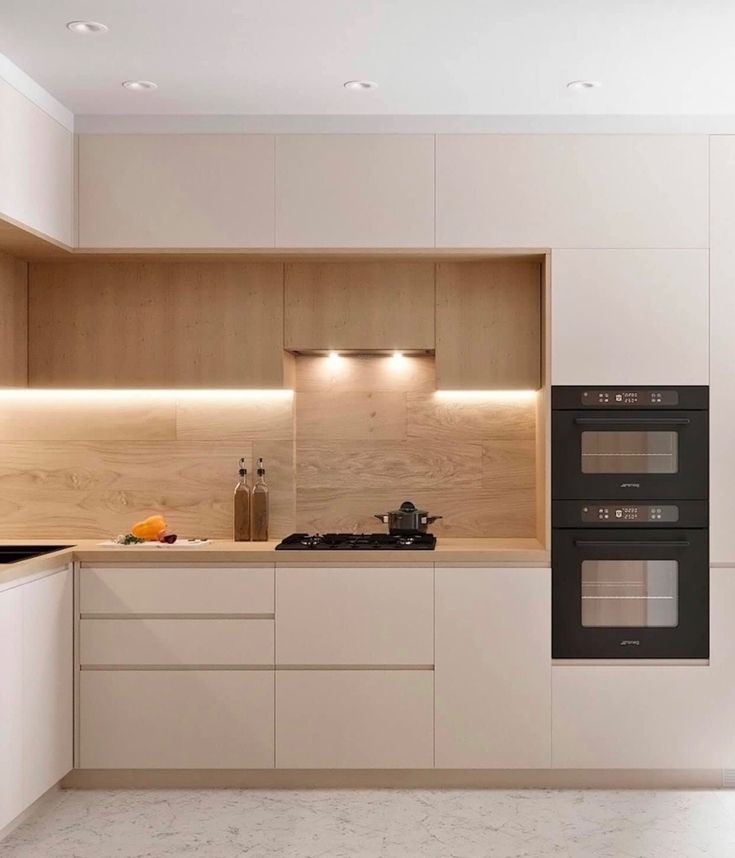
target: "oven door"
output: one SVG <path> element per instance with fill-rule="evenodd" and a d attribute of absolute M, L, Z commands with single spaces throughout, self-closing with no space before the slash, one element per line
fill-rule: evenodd
<path fill-rule="evenodd" d="M 553 415 L 552 496 L 559 499 L 602 497 L 613 499 L 706 499 L 708 495 L 708 416 L 706 411 L 635 412 L 621 413 L 578 411 L 555 411 Z"/>
<path fill-rule="evenodd" d="M 599 529 L 555 529 L 552 536 L 552 655 L 558 659 L 649 659 L 704 659 L 709 657 L 709 579 L 707 530 L 677 529 L 612 531 Z"/>

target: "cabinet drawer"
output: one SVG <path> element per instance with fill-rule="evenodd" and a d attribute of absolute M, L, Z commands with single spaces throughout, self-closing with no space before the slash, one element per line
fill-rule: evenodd
<path fill-rule="evenodd" d="M 280 768 L 429 768 L 433 766 L 433 671 L 386 670 L 299 671 L 277 671 L 276 678 L 276 765 Z"/>
<path fill-rule="evenodd" d="M 274 620 L 204 619 L 142 619 L 85 619 L 80 622 L 80 663 L 84 665 L 274 665 Z"/>
<path fill-rule="evenodd" d="M 276 602 L 277 606 L 276 651 L 277 665 L 433 665 L 433 568 L 278 568 L 276 575 Z"/>
<path fill-rule="evenodd" d="M 84 671 L 80 678 L 80 764 L 82 768 L 134 768 L 145 769 L 168 768 L 272 768 L 274 747 L 274 677 L 272 671 L 154 671 Z"/>
<path fill-rule="evenodd" d="M 165 568 L 138 565 L 123 567 L 82 567 L 80 579 L 80 611 L 84 614 L 271 614 L 274 609 L 273 582 L 273 567 L 232 568 L 228 567 Z"/>

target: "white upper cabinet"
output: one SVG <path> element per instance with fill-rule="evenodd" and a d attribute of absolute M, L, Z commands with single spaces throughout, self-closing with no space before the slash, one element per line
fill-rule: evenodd
<path fill-rule="evenodd" d="M 735 490 L 735 445 L 733 441 L 733 423 L 735 419 L 735 385 L 732 380 L 735 364 L 735 339 L 733 326 L 735 317 L 735 136 L 723 136 L 711 138 L 711 170 L 710 339 L 711 383 L 710 393 L 711 527 L 711 561 L 735 563 Z"/>
<path fill-rule="evenodd" d="M 434 247 L 434 137 L 430 135 L 291 135 L 276 137 L 276 245 L 280 247 Z"/>
<path fill-rule="evenodd" d="M 83 135 L 79 138 L 79 242 L 82 247 L 111 248 L 201 248 L 272 247 L 274 242 L 273 215 L 274 137 L 266 135 L 209 134 L 205 135 L 122 135 Z"/>
<path fill-rule="evenodd" d="M 437 568 L 436 576 L 435 750 L 437 767 L 454 769 L 471 768 L 549 768 L 551 759 L 551 584 L 549 568 Z"/>
<path fill-rule="evenodd" d="M 574 135 L 438 135 L 437 144 L 436 245 L 441 247 L 704 248 L 708 244 L 707 143 L 706 136 Z"/>
<path fill-rule="evenodd" d="M 560 250 L 551 254 L 551 383 L 558 385 L 707 385 L 709 380 L 708 250 Z"/>
<path fill-rule="evenodd" d="M 74 135 L 5 81 L 0 80 L 0 215 L 71 247 L 74 242 L 73 216 L 74 162 Z"/>

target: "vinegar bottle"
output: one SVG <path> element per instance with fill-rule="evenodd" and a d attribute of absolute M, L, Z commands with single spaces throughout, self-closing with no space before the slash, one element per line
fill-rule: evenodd
<path fill-rule="evenodd" d="M 268 488 L 265 482 L 265 471 L 263 459 L 259 457 L 257 471 L 257 478 L 252 491 L 252 527 L 251 529 L 253 541 L 268 541 L 268 536 L 269 503 Z"/>
<path fill-rule="evenodd" d="M 234 492 L 234 541 L 251 541 L 251 491 L 247 481 L 247 470 L 245 466 L 245 459 L 241 458 L 239 464 L 239 479 Z"/>

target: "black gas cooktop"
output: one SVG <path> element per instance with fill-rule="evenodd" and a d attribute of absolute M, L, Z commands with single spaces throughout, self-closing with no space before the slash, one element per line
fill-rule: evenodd
<path fill-rule="evenodd" d="M 287 537 L 276 546 L 276 550 L 434 550 L 436 543 L 436 536 L 427 533 L 396 535 L 391 535 L 379 533 L 369 534 L 339 533 L 316 534 L 296 533 Z"/>

